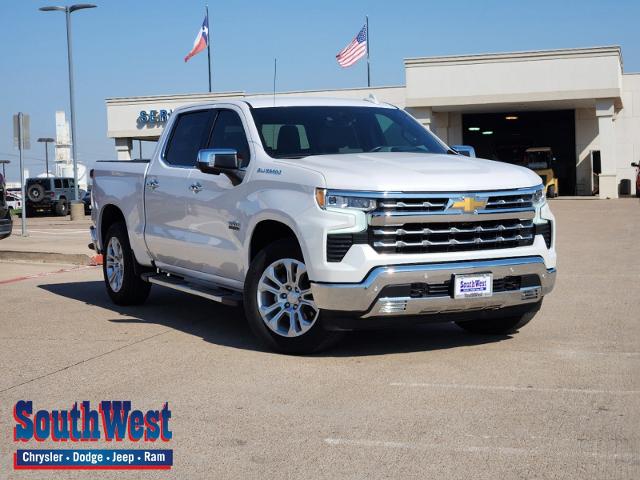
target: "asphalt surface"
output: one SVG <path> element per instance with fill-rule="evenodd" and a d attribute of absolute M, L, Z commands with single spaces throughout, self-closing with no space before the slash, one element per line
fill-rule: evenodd
<path fill-rule="evenodd" d="M 21 218 L 13 216 L 13 234 L 0 242 L 0 261 L 10 260 L 15 261 L 23 260 L 56 263 L 63 262 L 68 263 L 85 264 L 89 263 L 89 259 L 96 254 L 87 247 L 90 241 L 89 228 L 92 220 L 87 216 L 81 220 L 71 221 L 69 216 L 65 217 L 40 216 L 27 218 L 26 231 L 27 235 L 22 237 Z"/>
<path fill-rule="evenodd" d="M 282 356 L 262 350 L 251 335 L 240 311 L 155 286 L 147 305 L 133 308 L 117 308 L 107 300 L 98 266 L 60 272 L 65 267 L 0 263 L 0 478 L 294 478 L 359 479 L 366 478 L 509 479 L 513 478 L 640 479 L 640 201 L 629 199 L 615 201 L 554 201 L 552 207 L 559 220 L 559 271 L 556 288 L 533 321 L 514 336 L 473 336 L 446 324 L 400 330 L 352 333 L 332 351 L 309 357 Z M 157 409 L 167 400 L 172 411 L 173 439 L 166 444 L 137 446 L 174 449 L 174 469 L 165 472 L 143 471 L 12 471 L 13 453 L 17 448 L 70 448 L 53 442 L 14 444 L 12 406 L 20 399 L 32 399 L 36 408 L 68 408 L 76 400 L 130 399 L 136 409 Z M 129 448 L 130 441 L 115 445 L 98 442 L 89 448 Z M 43 276 L 20 280 L 39 271 Z"/>

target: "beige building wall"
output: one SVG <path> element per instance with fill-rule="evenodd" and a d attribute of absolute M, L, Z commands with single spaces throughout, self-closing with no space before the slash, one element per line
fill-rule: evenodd
<path fill-rule="evenodd" d="M 630 162 L 640 162 L 640 73 L 623 75 L 622 94 L 623 109 L 617 114 L 615 122 L 616 153 L 617 165 L 617 175 L 619 179 L 625 178 L 631 180 L 632 193 L 635 193 L 635 168 L 630 166 Z"/>
<path fill-rule="evenodd" d="M 621 48 L 615 46 L 589 48 L 405 59 L 406 86 L 282 92 L 276 93 L 280 97 L 295 96 L 363 99 L 373 95 L 380 101 L 390 103 L 405 109 L 449 145 L 462 144 L 462 114 L 467 113 L 572 109 L 575 113 L 576 155 L 576 194 L 590 195 L 593 188 L 591 151 L 601 151 L 602 173 L 599 178 L 600 196 L 604 198 L 617 198 L 621 179 L 632 180 L 632 192 L 635 192 L 635 170 L 629 163 L 640 161 L 640 74 L 623 74 Z M 108 136 L 114 138 L 118 159 L 131 159 L 133 139 L 153 140 L 158 138 L 164 127 L 162 122 L 144 123 L 136 121 L 141 111 L 170 111 L 178 107 L 194 103 L 216 102 L 248 96 L 243 92 L 214 93 L 121 98 L 106 99 Z M 267 92 L 251 96 L 266 97 L 273 95 Z"/>

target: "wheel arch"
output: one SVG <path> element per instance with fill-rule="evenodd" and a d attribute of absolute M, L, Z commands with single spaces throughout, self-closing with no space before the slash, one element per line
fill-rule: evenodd
<path fill-rule="evenodd" d="M 255 226 L 252 232 L 248 252 L 248 262 L 250 264 L 257 254 L 268 245 L 278 240 L 290 238 L 296 242 L 302 250 L 302 245 L 293 229 L 285 223 L 278 220 L 266 219 L 258 222 Z"/>
<path fill-rule="evenodd" d="M 129 233 L 125 217 L 120 208 L 112 204 L 108 204 L 103 207 L 100 214 L 99 229 L 101 249 L 104 249 L 104 239 L 110 226 L 120 221 L 124 223 L 128 233 Z"/>

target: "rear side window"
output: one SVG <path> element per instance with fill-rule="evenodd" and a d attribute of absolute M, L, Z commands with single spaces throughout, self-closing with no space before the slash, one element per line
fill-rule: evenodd
<path fill-rule="evenodd" d="M 63 187 L 61 187 L 66 189 L 69 188 L 69 180 L 67 179 L 63 179 L 62 182 Z"/>
<path fill-rule="evenodd" d="M 207 148 L 217 149 L 222 148 L 230 148 L 236 150 L 242 167 L 248 166 L 250 156 L 248 143 L 240 117 L 236 112 L 229 110 L 221 110 L 217 116 L 212 134 Z"/>
<path fill-rule="evenodd" d="M 191 167 L 195 167 L 198 152 L 203 146 L 206 143 L 212 117 L 212 110 L 204 110 L 180 114 L 177 119 L 172 132 L 166 149 L 164 158 L 166 162 L 174 166 Z"/>
<path fill-rule="evenodd" d="M 64 188 L 62 186 L 62 179 L 55 179 L 54 182 L 54 186 L 57 190 L 58 189 Z"/>

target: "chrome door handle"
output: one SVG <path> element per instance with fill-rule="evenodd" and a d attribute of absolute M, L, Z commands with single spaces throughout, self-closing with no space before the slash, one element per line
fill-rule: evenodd
<path fill-rule="evenodd" d="M 151 180 L 147 181 L 146 185 L 148 189 L 154 190 L 159 187 L 159 183 L 158 180 L 154 179 L 155 180 Z"/>
<path fill-rule="evenodd" d="M 203 189 L 202 185 L 198 182 L 191 185 L 190 185 L 189 189 L 194 193 L 199 193 Z"/>

